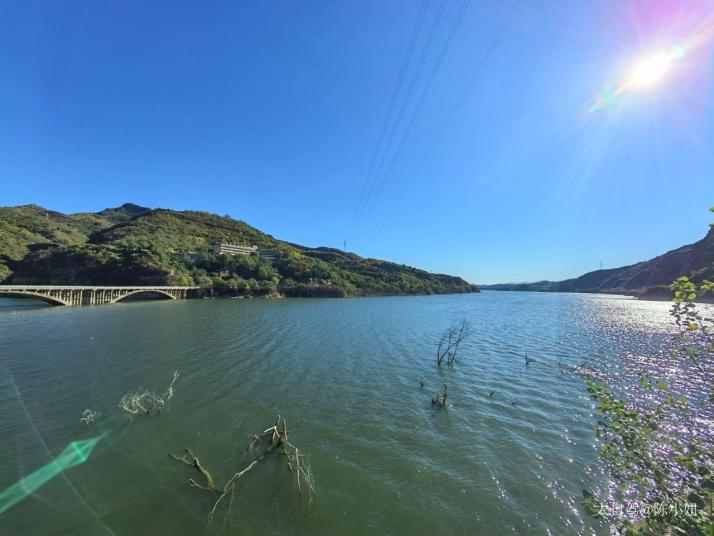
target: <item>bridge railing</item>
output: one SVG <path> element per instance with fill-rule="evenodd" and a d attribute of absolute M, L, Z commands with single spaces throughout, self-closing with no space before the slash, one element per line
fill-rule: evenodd
<path fill-rule="evenodd" d="M 0 295 L 35 297 L 56 305 L 89 305 L 114 303 L 133 295 L 148 292 L 160 294 L 172 299 L 184 299 L 188 297 L 190 292 L 199 288 L 195 286 L 99 286 L 77 285 L 0 285 Z"/>

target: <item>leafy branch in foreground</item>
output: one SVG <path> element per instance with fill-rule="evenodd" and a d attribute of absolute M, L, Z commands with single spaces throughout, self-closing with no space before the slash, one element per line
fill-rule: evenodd
<path fill-rule="evenodd" d="M 607 386 L 601 382 L 588 381 L 588 392 L 598 404 L 597 410 L 601 417 L 597 429 L 598 436 L 604 441 L 601 456 L 609 471 L 612 482 L 607 496 L 585 493 L 587 509 L 611 522 L 614 533 L 623 534 L 654 535 L 669 534 L 708 535 L 712 530 L 712 507 L 714 484 L 714 414 L 712 405 L 714 389 L 714 320 L 701 313 L 694 302 L 701 293 L 708 292 L 714 288 L 711 282 L 705 280 L 698 286 L 684 276 L 673 283 L 674 303 L 670 313 L 678 328 L 677 343 L 670 358 L 678 362 L 678 386 L 698 386 L 690 394 L 694 399 L 683 395 L 681 387 L 672 386 L 648 371 L 640 371 L 640 386 L 626 386 L 626 392 L 639 394 L 623 400 L 616 392 L 617 387 Z M 608 500 L 622 504 L 641 504 L 643 509 L 612 508 Z M 662 375 L 667 371 L 666 363 L 661 363 Z"/>
<path fill-rule="evenodd" d="M 158 394 L 153 391 L 141 389 L 133 393 L 128 393 L 123 396 L 119 403 L 119 408 L 128 413 L 136 415 L 145 415 L 153 413 L 159 414 L 169 403 L 174 393 L 174 385 L 179 376 L 179 370 L 173 372 L 173 379 L 163 394 Z"/>
<path fill-rule="evenodd" d="M 193 467 L 202 477 L 204 483 L 196 482 L 193 478 L 189 479 L 189 484 L 193 487 L 219 495 L 208 515 L 208 521 L 212 520 L 218 508 L 226 500 L 228 504 L 228 511 L 226 517 L 230 516 L 232 502 L 235 495 L 238 480 L 254 468 L 270 454 L 277 453 L 284 456 L 289 470 L 294 477 L 298 494 L 302 496 L 304 491 L 310 503 L 314 492 L 314 480 L 307 456 L 288 440 L 289 434 L 287 427 L 286 420 L 278 415 L 274 425 L 266 429 L 262 433 L 254 435 L 248 445 L 247 453 L 260 452 L 250 463 L 232 475 L 222 487 L 216 487 L 212 475 L 189 449 L 185 449 L 186 455 L 179 457 L 174 454 L 169 454 L 171 459 Z"/>

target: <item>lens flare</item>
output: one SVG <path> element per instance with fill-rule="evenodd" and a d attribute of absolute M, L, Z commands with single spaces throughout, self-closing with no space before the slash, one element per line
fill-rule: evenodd
<path fill-rule="evenodd" d="M 637 62 L 633 67 L 623 83 L 613 90 L 609 90 L 598 97 L 588 110 L 591 112 L 596 111 L 606 107 L 614 102 L 619 96 L 636 90 L 650 88 L 656 85 L 667 73 L 671 69 L 672 63 L 683 58 L 685 53 L 685 49 L 683 45 L 674 45 L 668 52 L 658 54 Z"/>
<path fill-rule="evenodd" d="M 26 476 L 16 483 L 0 493 L 0 515 L 4 512 L 36 491 L 41 487 L 67 469 L 86 462 L 97 444 L 105 436 L 102 435 L 94 438 L 71 442 L 62 453 L 49 463 Z"/>
<path fill-rule="evenodd" d="M 630 85 L 634 88 L 638 88 L 651 86 L 663 78 L 670 66 L 674 58 L 672 54 L 660 54 L 637 64 L 633 70 L 630 81 Z"/>

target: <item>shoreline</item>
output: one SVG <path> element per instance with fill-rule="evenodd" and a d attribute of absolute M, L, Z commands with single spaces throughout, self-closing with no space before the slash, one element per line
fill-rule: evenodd
<path fill-rule="evenodd" d="M 649 296 L 646 290 L 643 294 L 620 292 L 588 291 L 562 291 L 518 289 L 499 289 L 485 288 L 481 287 L 481 292 L 523 292 L 532 293 L 555 294 L 590 294 L 597 295 L 620 296 L 631 298 L 639 301 L 662 302 L 673 302 L 673 296 L 671 292 L 668 296 L 658 293 L 653 293 Z M 706 296 L 695 300 L 695 303 L 708 304 L 714 304 L 714 297 Z"/>

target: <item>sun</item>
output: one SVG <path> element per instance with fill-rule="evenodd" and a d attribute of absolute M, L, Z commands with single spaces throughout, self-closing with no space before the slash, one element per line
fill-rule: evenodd
<path fill-rule="evenodd" d="M 588 110 L 592 112 L 608 107 L 620 96 L 627 93 L 639 90 L 649 89 L 661 82 L 669 72 L 674 63 L 684 58 L 686 47 L 680 43 L 671 47 L 669 51 L 648 57 L 633 65 L 620 84 L 616 88 L 609 90 L 598 96 Z"/>
<path fill-rule="evenodd" d="M 662 54 L 654 56 L 642 61 L 635 65 L 630 78 L 630 85 L 634 88 L 641 88 L 650 87 L 654 85 L 662 79 L 669 69 L 674 58 L 672 54 Z"/>

